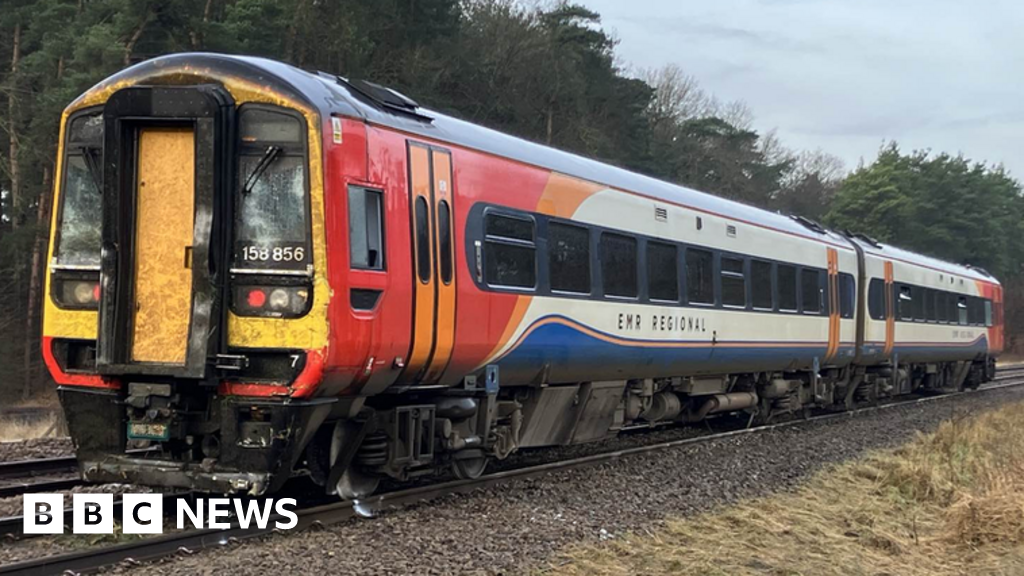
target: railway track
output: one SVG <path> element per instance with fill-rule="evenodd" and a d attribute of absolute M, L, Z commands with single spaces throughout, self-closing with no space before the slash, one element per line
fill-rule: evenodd
<path fill-rule="evenodd" d="M 830 413 L 750 428 L 745 428 L 623 449 L 492 473 L 473 480 L 456 480 L 379 494 L 360 501 L 343 501 L 297 510 L 298 523 L 294 530 L 340 523 L 359 517 L 371 517 L 384 510 L 398 509 L 450 495 L 467 493 L 505 482 L 536 477 L 555 472 L 612 462 L 626 457 L 751 434 L 757 434 L 812 422 L 855 417 L 884 410 L 952 399 L 967 394 L 976 394 L 1024 385 L 1024 365 L 1000 373 L 994 381 L 978 390 L 926 397 L 862 408 L 846 412 Z M 266 529 L 252 527 L 244 529 L 236 525 L 228 530 L 212 529 L 190 530 L 101 548 L 89 549 L 0 566 L 0 575 L 27 574 L 84 573 L 122 562 L 136 564 L 180 553 L 188 554 L 274 533 L 274 517 Z"/>
<path fill-rule="evenodd" d="M 0 463 L 0 481 L 10 478 L 36 476 L 58 472 L 74 471 L 76 467 L 76 459 L 72 456 L 59 457 L 25 460 Z"/>
<path fill-rule="evenodd" d="M 75 457 L 67 456 L 0 463 L 0 498 L 8 498 L 31 492 L 49 492 L 65 490 L 83 483 L 80 479 L 63 477 L 54 479 L 54 475 L 63 475 L 72 474 L 77 472 Z M 40 480 L 39 476 L 48 476 Z"/>
<path fill-rule="evenodd" d="M 997 382 L 1004 381 L 1020 377 L 1024 377 L 1024 366 L 1018 365 L 1012 366 L 1004 369 L 1000 369 L 993 380 L 993 382 Z"/>

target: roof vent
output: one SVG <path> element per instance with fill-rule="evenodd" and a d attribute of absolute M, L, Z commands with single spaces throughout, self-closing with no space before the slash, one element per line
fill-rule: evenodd
<path fill-rule="evenodd" d="M 365 80 L 352 80 L 320 71 L 319 75 L 324 78 L 330 79 L 347 88 L 356 96 L 372 104 L 389 111 L 407 114 L 422 120 L 431 121 L 433 119 L 417 111 L 419 107 L 418 103 L 393 89 Z"/>
<path fill-rule="evenodd" d="M 966 267 L 981 274 L 989 277 L 993 277 L 993 275 L 983 268 L 978 266 L 967 264 Z"/>
<path fill-rule="evenodd" d="M 843 230 L 843 234 L 847 237 L 853 239 L 858 239 L 865 242 L 873 247 L 881 249 L 882 247 L 880 243 L 874 238 L 862 233 L 855 233 L 847 229 Z"/>
<path fill-rule="evenodd" d="M 737 234 L 737 230 L 735 225 L 727 225 L 726 232 L 727 236 L 735 238 Z"/>
<path fill-rule="evenodd" d="M 790 218 L 795 221 L 799 223 L 805 227 L 817 233 L 822 234 L 826 234 L 826 230 L 821 225 L 814 221 L 798 215 L 791 215 Z"/>
<path fill-rule="evenodd" d="M 400 108 L 407 110 L 414 110 L 419 107 L 415 101 L 396 91 L 378 84 L 363 80 L 349 80 L 348 82 L 351 86 L 382 104 L 387 106 Z"/>
<path fill-rule="evenodd" d="M 654 210 L 655 212 L 655 220 L 662 222 L 667 222 L 667 209 L 663 207 L 658 207 L 656 206 Z"/>

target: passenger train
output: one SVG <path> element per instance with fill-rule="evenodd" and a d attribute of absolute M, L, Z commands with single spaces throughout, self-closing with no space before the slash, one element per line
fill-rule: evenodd
<path fill-rule="evenodd" d="M 742 413 L 759 422 L 814 408 L 838 410 L 900 394 L 976 387 L 993 376 L 995 358 L 1003 347 L 1002 286 L 986 271 L 914 254 L 855 233 L 830 231 L 808 220 L 771 213 L 506 135 L 429 110 L 389 88 L 258 58 L 182 53 L 140 63 L 101 82 L 71 103 L 62 116 L 41 352 L 58 388 L 84 479 L 257 495 L 278 490 L 290 477 L 309 476 L 328 491 L 350 499 L 371 493 L 383 477 L 401 480 L 451 470 L 457 477 L 476 477 L 494 460 L 528 448 L 600 441 L 629 428 L 698 422 L 719 414 Z M 137 440 L 154 448 L 143 452 L 125 452 Z"/>

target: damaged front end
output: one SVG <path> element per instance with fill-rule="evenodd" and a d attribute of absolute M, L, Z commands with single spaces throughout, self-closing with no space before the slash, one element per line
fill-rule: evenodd
<path fill-rule="evenodd" d="M 333 399 L 296 400 L 287 398 L 258 399 L 213 395 L 208 388 L 197 383 L 180 382 L 129 383 L 126 391 L 92 389 L 66 386 L 58 388 L 71 436 L 75 439 L 79 464 L 83 479 L 90 482 L 121 483 L 184 488 L 207 492 L 257 495 L 278 490 L 290 476 L 302 450 L 330 412 Z"/>

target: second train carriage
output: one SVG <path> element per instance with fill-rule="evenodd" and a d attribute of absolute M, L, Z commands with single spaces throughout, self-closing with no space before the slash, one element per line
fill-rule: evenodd
<path fill-rule="evenodd" d="M 292 475 L 304 474 L 347 497 L 368 493 L 384 475 L 404 479 L 450 467 L 461 477 L 481 474 L 487 461 L 524 448 L 601 440 L 626 427 L 698 421 L 713 414 L 743 411 L 764 420 L 809 407 L 838 407 L 920 389 L 951 389 L 984 381 L 1001 346 L 1001 288 L 989 275 L 641 176 L 437 114 L 388 89 L 256 58 L 184 53 L 139 64 L 104 81 L 68 106 L 62 124 L 42 353 L 57 383 L 85 479 L 254 493 L 276 490 Z M 123 453 L 129 440 L 147 439 L 160 450 L 141 456 Z"/>

